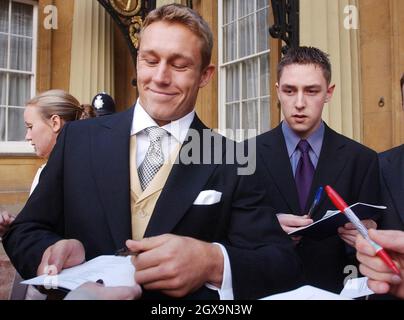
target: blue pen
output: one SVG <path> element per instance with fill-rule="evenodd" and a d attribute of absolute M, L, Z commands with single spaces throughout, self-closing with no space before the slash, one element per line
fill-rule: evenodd
<path fill-rule="evenodd" d="M 323 187 L 320 186 L 317 190 L 316 194 L 315 195 L 314 200 L 308 212 L 308 218 L 311 218 L 312 214 L 313 214 L 314 210 L 317 206 L 320 201 L 320 200 L 322 196 L 323 191 Z"/>

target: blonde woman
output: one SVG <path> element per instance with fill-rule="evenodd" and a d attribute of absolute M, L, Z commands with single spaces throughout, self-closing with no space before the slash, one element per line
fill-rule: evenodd
<path fill-rule="evenodd" d="M 85 112 L 84 106 L 79 103 L 77 99 L 70 94 L 62 90 L 56 89 L 43 92 L 27 102 L 24 114 L 24 120 L 26 128 L 26 134 L 25 139 L 31 143 L 35 150 L 36 155 L 47 160 L 55 145 L 57 137 L 66 122 L 77 120 L 90 117 L 89 113 Z M 6 212 L 0 213 L 0 226 L 1 236 L 7 231 L 9 226 L 15 218 Z M 38 169 L 31 186 L 30 195 L 38 183 L 41 172 L 45 164 Z M 26 298 L 38 298 L 37 294 L 31 295 L 32 290 L 28 289 L 28 293 Z"/>
<path fill-rule="evenodd" d="M 26 135 L 25 139 L 31 143 L 35 150 L 36 156 L 46 159 L 48 158 L 56 142 L 57 136 L 66 122 L 91 117 L 90 113 L 85 112 L 84 106 L 80 104 L 76 98 L 62 90 L 56 89 L 43 92 L 27 102 L 24 114 L 24 120 L 26 128 Z M 9 225 L 15 218 L 5 211 L 0 213 L 0 238 L 7 230 Z M 35 188 L 38 182 L 41 171 L 45 165 L 40 167 L 35 176 L 31 188 L 30 195 Z"/>
<path fill-rule="evenodd" d="M 34 146 L 37 156 L 47 159 L 49 156 L 56 142 L 57 136 L 66 122 L 77 120 L 81 118 L 84 113 L 84 107 L 70 94 L 62 90 L 49 90 L 38 95 L 27 102 L 24 114 L 24 119 L 27 130 L 26 139 Z"/>

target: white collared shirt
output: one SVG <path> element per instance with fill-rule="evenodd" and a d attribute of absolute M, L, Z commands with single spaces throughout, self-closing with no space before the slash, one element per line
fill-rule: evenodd
<path fill-rule="evenodd" d="M 131 131 L 131 136 L 136 134 L 136 161 L 137 167 L 139 167 L 145 156 L 149 147 L 150 142 L 148 137 L 144 131 L 146 128 L 158 125 L 143 108 L 140 103 L 139 98 L 135 106 Z M 171 134 L 162 137 L 162 151 L 165 159 L 168 159 L 169 155 L 173 152 L 177 145 L 183 143 L 195 115 L 195 111 L 192 111 L 181 118 L 161 127 Z"/>
<path fill-rule="evenodd" d="M 136 162 L 138 168 L 143 160 L 150 144 L 149 139 L 145 132 L 143 130 L 149 127 L 158 125 L 142 107 L 138 98 L 134 111 L 131 131 L 131 135 L 137 135 L 136 140 Z M 164 159 L 167 159 L 174 150 L 178 144 L 182 144 L 184 142 L 191 124 L 195 116 L 195 111 L 191 111 L 191 112 L 179 119 L 161 127 L 170 133 L 162 138 L 162 148 Z M 208 288 L 218 291 L 221 300 L 233 300 L 234 298 L 232 284 L 232 275 L 229 258 L 225 247 L 217 243 L 216 244 L 221 248 L 224 259 L 224 266 L 222 286 L 221 288 L 217 288 L 209 284 L 205 284 Z"/>

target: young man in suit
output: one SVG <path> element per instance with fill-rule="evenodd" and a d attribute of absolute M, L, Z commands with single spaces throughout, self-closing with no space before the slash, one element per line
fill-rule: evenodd
<path fill-rule="evenodd" d="M 328 209 L 336 210 L 324 194 L 320 203 L 310 219 L 307 215 L 308 211 L 318 187 L 328 185 L 332 186 L 350 205 L 360 201 L 375 204 L 379 204 L 379 186 L 377 154 L 364 146 L 333 131 L 322 120 L 322 113 L 324 106 L 332 97 L 335 86 L 331 84 L 331 66 L 327 55 L 318 49 L 311 47 L 300 47 L 291 50 L 283 57 L 278 66 L 278 80 L 276 88 L 284 119 L 278 127 L 257 137 L 257 172 L 265 183 L 271 207 L 275 208 L 280 223 L 285 232 L 290 232 L 321 218 Z M 303 261 L 306 279 L 309 284 L 339 293 L 343 287 L 343 279 L 350 274 L 344 274 L 344 268 L 353 263 L 354 252 L 347 247 L 353 246 L 357 231 L 348 223 L 344 228 L 340 228 L 337 235 L 318 241 L 307 237 L 295 238 L 296 248 Z M 366 226 L 376 228 L 376 223 L 371 220 L 363 221 Z"/>
<path fill-rule="evenodd" d="M 100 255 L 113 254 L 125 245 L 138 254 L 132 260 L 136 268 L 135 281 L 144 288 L 143 298 L 179 297 L 211 299 L 258 298 L 293 287 L 300 274 L 300 262 L 293 249 L 293 244 L 282 230 L 274 214 L 268 210 L 264 192 L 254 175 L 239 175 L 239 166 L 232 161 L 228 165 L 225 147 L 231 143 L 203 125 L 194 111 L 198 91 L 208 83 L 216 68 L 210 63 L 213 41 L 213 36 L 206 22 L 193 10 L 181 5 L 167 5 L 152 11 L 144 22 L 137 59 L 137 74 L 139 98 L 134 107 L 122 113 L 66 125 L 42 175 L 40 183 L 4 239 L 5 248 L 15 266 L 24 277 L 31 277 L 43 273 L 51 264 L 59 271 Z"/>
<path fill-rule="evenodd" d="M 403 198 L 404 190 L 404 144 L 386 151 L 379 154 L 382 201 L 387 207 L 386 213 L 380 221 L 380 228 L 385 229 L 404 230 L 404 196 Z M 404 110 L 404 73 L 400 80 L 400 86 L 402 98 L 402 107 Z"/>

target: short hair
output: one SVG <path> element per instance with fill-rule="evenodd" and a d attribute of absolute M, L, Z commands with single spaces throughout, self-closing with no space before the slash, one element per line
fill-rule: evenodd
<path fill-rule="evenodd" d="M 314 47 L 301 46 L 299 47 L 289 49 L 285 55 L 282 58 L 278 65 L 277 74 L 278 83 L 279 82 L 284 68 L 289 65 L 296 64 L 304 65 L 311 64 L 318 65 L 322 69 L 324 77 L 327 81 L 327 85 L 331 83 L 331 64 L 327 54 L 319 49 Z"/>
<path fill-rule="evenodd" d="M 186 6 L 178 4 L 167 4 L 169 5 L 164 5 L 153 10 L 149 13 L 145 19 L 139 38 L 139 47 L 141 42 L 141 37 L 144 30 L 153 23 L 163 21 L 161 22 L 176 23 L 183 25 L 196 35 L 202 41 L 201 50 L 202 70 L 209 65 L 211 60 L 213 45 L 213 34 L 208 24 L 197 12 Z"/>
<path fill-rule="evenodd" d="M 65 121 L 71 121 L 80 119 L 83 113 L 84 108 L 78 101 L 75 97 L 68 93 L 63 90 L 58 89 L 54 89 L 43 92 L 26 102 L 26 106 L 34 106 L 38 108 L 42 117 L 45 119 L 50 119 L 53 115 L 57 115 Z"/>

